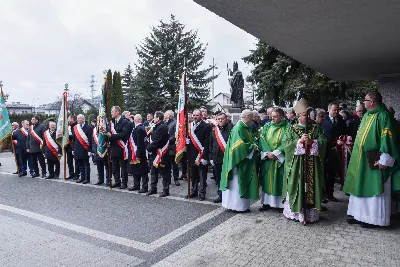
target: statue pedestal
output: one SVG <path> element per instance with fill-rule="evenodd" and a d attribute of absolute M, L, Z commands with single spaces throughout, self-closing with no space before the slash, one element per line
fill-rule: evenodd
<path fill-rule="evenodd" d="M 232 121 L 233 123 L 237 123 L 240 119 L 240 115 L 242 111 L 242 108 L 233 107 L 229 109 L 229 113 L 230 112 L 232 117 Z"/>
<path fill-rule="evenodd" d="M 235 113 L 235 114 L 239 113 L 239 115 L 242 111 L 242 108 L 234 107 L 233 107 L 229 109 L 230 111 L 230 113 Z"/>

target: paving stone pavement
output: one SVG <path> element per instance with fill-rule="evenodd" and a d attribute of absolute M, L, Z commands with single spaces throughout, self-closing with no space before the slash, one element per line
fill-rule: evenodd
<path fill-rule="evenodd" d="M 177 247 L 154 259 L 149 255 L 126 249 L 117 249 L 79 238 L 72 235 L 37 226 L 4 213 L 0 213 L 0 245 L 0 266 L 154 266 L 159 267 L 192 266 L 338 266 L 400 266 L 398 254 L 400 250 L 400 222 L 393 219 L 391 227 L 374 229 L 364 229 L 357 225 L 347 225 L 346 218 L 348 197 L 337 189 L 335 195 L 340 202 L 327 204 L 328 211 L 321 213 L 321 221 L 306 226 L 284 219 L 282 215 L 274 210 L 262 213 L 258 211 L 259 202 L 254 203 L 251 208 L 251 213 L 233 215 L 215 226 L 210 228 L 183 245 L 172 244 Z M 12 166 L 12 158 L 0 152 L 0 161 L 3 165 L 0 169 L 0 178 L 2 172 L 10 173 L 10 168 L 5 166 Z M 187 191 L 185 185 L 178 187 L 171 185 L 172 198 L 182 200 Z M 208 201 L 215 197 L 216 187 L 212 180 L 209 180 Z M 71 186 L 70 182 L 60 180 L 61 186 Z M 92 184 L 96 181 L 96 172 L 92 171 Z M 215 205 L 209 202 L 192 201 L 196 203 L 202 203 L 206 205 Z"/>

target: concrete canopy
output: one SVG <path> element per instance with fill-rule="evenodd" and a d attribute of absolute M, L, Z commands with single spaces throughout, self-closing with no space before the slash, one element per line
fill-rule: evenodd
<path fill-rule="evenodd" d="M 386 1 L 378 0 L 194 0 L 194 1 L 249 33 L 271 45 L 288 55 L 333 79 L 340 80 L 351 80 L 376 79 L 380 75 L 400 73 L 400 1 L 390 0 Z"/>

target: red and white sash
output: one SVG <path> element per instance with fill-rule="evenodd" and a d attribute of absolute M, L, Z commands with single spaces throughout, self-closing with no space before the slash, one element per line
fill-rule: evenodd
<path fill-rule="evenodd" d="M 117 140 L 118 145 L 123 149 L 123 155 L 125 160 L 128 159 L 128 151 L 127 144 L 126 144 L 121 140 Z M 112 121 L 110 121 L 111 134 L 117 134 L 116 130 L 115 129 L 114 125 Z"/>
<path fill-rule="evenodd" d="M 23 133 L 26 138 L 28 136 L 28 132 L 25 128 L 21 127 L 23 128 L 20 128 L 20 130 L 22 133 L 22 135 Z"/>
<path fill-rule="evenodd" d="M 192 142 L 196 149 L 199 153 L 196 158 L 195 160 L 195 164 L 198 165 L 200 165 L 201 162 L 203 157 L 204 148 L 201 143 L 197 137 L 194 132 L 194 123 L 193 121 L 191 127 L 190 132 L 190 136 L 191 142 Z"/>
<path fill-rule="evenodd" d="M 341 155 L 341 164 L 342 168 L 341 173 L 341 183 L 343 186 L 344 182 L 344 179 L 347 172 L 349 157 L 351 155 L 353 143 L 352 137 L 347 135 L 345 136 L 341 136 L 338 138 L 336 147 Z"/>
<path fill-rule="evenodd" d="M 31 134 L 39 144 L 40 146 L 41 149 L 43 145 L 43 141 L 37 134 L 34 130 L 33 127 L 33 125 L 30 126 Z"/>
<path fill-rule="evenodd" d="M 158 168 L 159 165 L 161 161 L 163 156 L 167 153 L 169 145 L 169 140 L 165 145 L 165 146 L 160 149 L 157 149 L 156 154 L 157 154 L 153 162 L 153 166 L 157 168 Z"/>
<path fill-rule="evenodd" d="M 221 150 L 224 152 L 225 152 L 226 147 L 226 143 L 218 126 L 216 125 L 214 125 L 214 130 L 216 138 Z"/>
<path fill-rule="evenodd" d="M 132 132 L 129 139 L 129 143 L 132 155 L 131 158 L 131 164 L 135 164 L 140 163 L 140 159 L 138 159 L 136 155 L 137 151 L 137 146 L 134 141 L 133 137 L 133 133 Z"/>
<path fill-rule="evenodd" d="M 98 139 L 96 127 L 93 129 L 93 134 L 92 135 L 94 140 L 97 146 L 99 143 L 98 144 Z"/>
<path fill-rule="evenodd" d="M 78 124 L 74 126 L 74 133 L 77 138 L 79 142 L 84 148 L 87 151 L 89 151 L 89 142 L 88 138 L 84 132 L 79 124 Z"/>
<path fill-rule="evenodd" d="M 45 130 L 44 136 L 46 143 L 46 145 L 56 158 L 58 159 L 62 158 L 59 155 L 58 150 L 58 146 L 57 144 L 51 136 L 50 132 L 48 129 L 46 132 Z"/>

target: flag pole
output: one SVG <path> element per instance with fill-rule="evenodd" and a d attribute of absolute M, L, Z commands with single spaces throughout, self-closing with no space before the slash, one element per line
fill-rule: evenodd
<path fill-rule="evenodd" d="M 63 125 L 63 131 L 61 132 L 65 133 L 65 128 L 64 130 L 65 125 L 65 121 L 67 114 L 66 115 L 67 105 L 67 98 L 68 84 L 65 84 L 64 95 L 63 93 L 64 103 L 63 116 L 64 120 Z M 62 144 L 63 154 L 64 160 L 63 158 L 64 164 L 64 181 L 66 181 L 66 164 L 67 166 L 66 157 L 66 150 L 64 144 Z"/>
<path fill-rule="evenodd" d="M 104 105 L 106 121 L 106 127 L 107 125 L 107 116 L 108 108 L 109 108 L 107 104 L 108 104 L 107 93 L 107 73 L 105 70 L 104 74 L 106 75 L 104 78 L 104 97 L 105 101 Z M 110 157 L 110 147 L 108 146 L 106 149 L 107 153 L 107 157 L 108 171 L 110 183 L 109 189 L 112 190 L 112 175 Z M 109 145 L 109 140 L 108 139 L 108 143 Z"/>
<path fill-rule="evenodd" d="M 184 60 L 184 89 L 185 101 L 184 108 L 185 120 L 186 138 L 188 138 L 189 134 L 189 130 L 188 125 L 189 127 L 188 116 L 188 100 L 187 91 L 186 76 L 186 72 L 185 57 Z M 189 154 L 189 145 L 186 145 L 186 160 L 187 170 L 188 188 L 187 187 L 188 195 L 188 200 L 190 200 L 190 190 L 191 184 L 190 173 Z"/>

